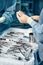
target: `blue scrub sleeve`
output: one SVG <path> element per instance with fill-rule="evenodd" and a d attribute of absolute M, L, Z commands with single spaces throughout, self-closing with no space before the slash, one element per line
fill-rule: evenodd
<path fill-rule="evenodd" d="M 15 15 L 15 11 L 16 3 L 15 4 L 8 8 L 2 16 L 3 17 L 5 17 L 5 21 L 2 23 L 7 24 L 11 24 L 12 23 L 14 19 L 13 16 Z"/>
<path fill-rule="evenodd" d="M 38 23 L 34 26 L 33 26 L 32 30 L 33 28 L 33 33 L 35 38 L 37 42 L 43 43 L 43 24 L 41 25 Z"/>
<path fill-rule="evenodd" d="M 38 23 L 34 21 L 32 23 L 33 27 L 32 25 L 34 37 L 37 39 L 35 40 L 43 44 L 43 8 L 40 15 L 39 22 Z M 34 24 L 34 25 L 33 26 L 33 24 Z"/>

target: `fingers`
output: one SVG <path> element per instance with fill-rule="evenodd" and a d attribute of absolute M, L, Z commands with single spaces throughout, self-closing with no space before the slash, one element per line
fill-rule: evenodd
<path fill-rule="evenodd" d="M 21 11 L 20 11 L 16 13 L 20 18 L 24 13 Z"/>
<path fill-rule="evenodd" d="M 36 16 L 31 16 L 32 19 L 38 21 L 39 20 L 39 16 L 35 15 Z"/>
<path fill-rule="evenodd" d="M 20 17 L 21 17 L 21 14 L 18 12 L 15 14 Z"/>
<path fill-rule="evenodd" d="M 18 13 L 16 14 L 18 19 L 20 18 L 20 15 Z"/>
<path fill-rule="evenodd" d="M 16 15 L 20 23 L 26 23 L 28 16 L 26 15 L 21 11 L 20 11 L 16 13 Z"/>
<path fill-rule="evenodd" d="M 19 11 L 19 15 L 21 15 L 21 16 L 25 14 L 21 11 Z"/>
<path fill-rule="evenodd" d="M 21 14 L 20 16 L 19 12 L 17 12 L 16 15 L 19 21 L 21 22 Z"/>

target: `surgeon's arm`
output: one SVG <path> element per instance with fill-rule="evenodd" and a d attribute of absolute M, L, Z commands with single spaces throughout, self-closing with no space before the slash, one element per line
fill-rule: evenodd
<path fill-rule="evenodd" d="M 37 42 L 42 43 L 43 43 L 43 22 L 41 25 L 40 23 L 33 20 L 32 20 L 31 16 L 29 19 L 28 17 L 27 23 L 31 25 L 33 31 L 34 37 L 35 38 Z M 30 22 L 29 23 L 29 21 L 30 21 Z"/>
<path fill-rule="evenodd" d="M 42 42 L 43 40 L 43 21 L 42 23 L 43 19 L 43 14 L 40 15 L 40 19 L 39 22 L 34 21 L 32 18 L 26 15 L 22 12 L 18 12 L 16 13 L 18 20 L 22 23 L 27 23 L 31 25 L 33 30 L 34 37 L 36 38 L 36 41 Z M 42 24 L 40 24 L 41 21 Z"/>
<path fill-rule="evenodd" d="M 30 17 L 25 14 L 21 11 L 20 11 L 16 13 L 18 20 L 22 23 L 27 23 L 27 20 L 30 19 L 31 21 Z M 37 22 L 38 20 L 39 22 L 39 16 L 37 15 L 33 15 L 35 16 L 31 16 L 32 19 Z M 30 21 L 29 20 L 29 22 L 30 22 Z"/>
<path fill-rule="evenodd" d="M 36 41 L 43 43 L 43 9 L 42 9 L 39 20 L 39 22 L 36 22 L 30 18 L 30 20 L 28 17 L 27 23 L 31 25 L 33 30 L 34 37 L 36 38 Z M 30 21 L 30 22 L 29 23 L 29 21 Z"/>
<path fill-rule="evenodd" d="M 15 5 L 13 5 L 6 10 L 5 12 L 2 16 L 2 22 L 5 24 L 9 24 L 15 19 L 13 17 L 15 13 L 15 9 L 16 3 L 13 4 Z"/>

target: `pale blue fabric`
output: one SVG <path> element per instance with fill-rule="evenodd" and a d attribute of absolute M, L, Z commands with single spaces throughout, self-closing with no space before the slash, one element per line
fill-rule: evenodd
<path fill-rule="evenodd" d="M 3 23 L 0 23 L 0 34 L 2 34 L 4 30 L 8 29 L 10 26 L 11 22 L 13 22 L 13 14 L 14 14 L 16 13 L 12 10 L 16 10 L 15 9 L 16 4 L 15 6 L 16 0 L 0 0 L 0 17 L 5 16 L 6 19 L 5 20 Z"/>
<path fill-rule="evenodd" d="M 33 21 L 31 25 L 33 29 L 33 33 L 36 40 L 38 44 L 39 48 L 38 51 L 39 49 L 39 56 L 42 62 L 43 60 L 43 8 L 40 15 L 39 22 L 38 23 L 34 21 Z"/>

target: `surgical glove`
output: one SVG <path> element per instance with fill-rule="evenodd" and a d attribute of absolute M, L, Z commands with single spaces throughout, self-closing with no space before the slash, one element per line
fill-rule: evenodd
<path fill-rule="evenodd" d="M 0 23 L 3 23 L 5 21 L 5 17 L 0 17 Z"/>
<path fill-rule="evenodd" d="M 20 11 L 16 13 L 16 15 L 18 19 L 20 22 L 21 23 L 27 23 L 27 19 L 30 17 L 28 16 L 22 12 Z"/>

